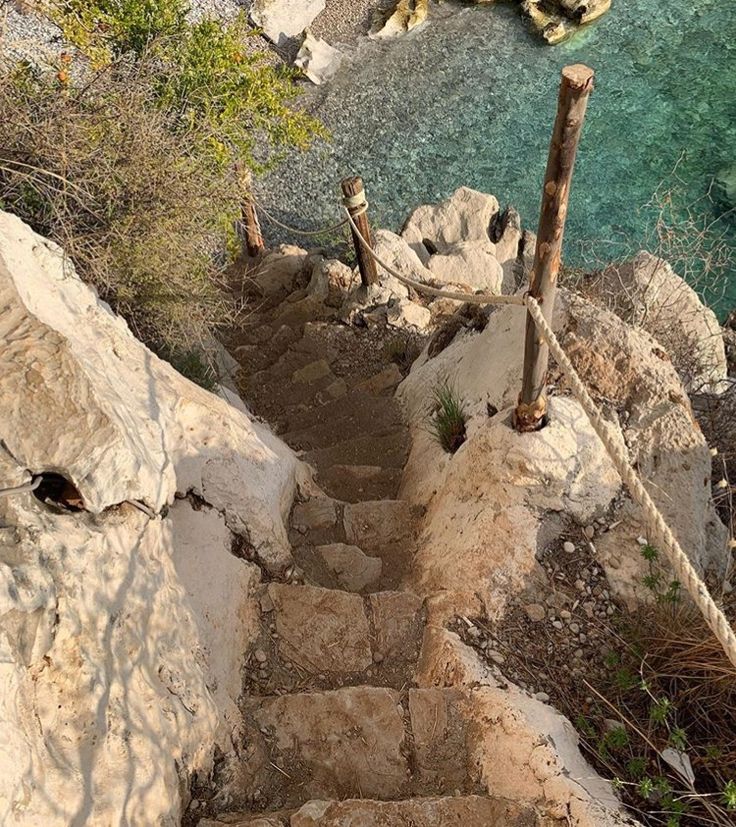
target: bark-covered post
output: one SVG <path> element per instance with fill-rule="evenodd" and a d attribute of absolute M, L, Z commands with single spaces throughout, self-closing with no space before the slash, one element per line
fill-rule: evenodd
<path fill-rule="evenodd" d="M 252 177 L 248 169 L 240 162 L 235 163 L 235 173 L 238 186 L 241 193 L 241 222 L 245 237 L 245 245 L 248 255 L 252 257 L 260 255 L 265 248 L 262 232 L 254 201 L 251 195 Z"/>
<path fill-rule="evenodd" d="M 247 252 L 249 256 L 254 257 L 260 255 L 263 251 L 265 247 L 262 232 L 255 205 L 249 196 L 245 195 L 242 200 L 241 209 L 242 220 L 245 232 L 245 240 Z"/>
<path fill-rule="evenodd" d="M 343 202 L 353 219 L 360 233 L 372 249 L 373 241 L 367 214 L 367 205 L 362 177 L 357 176 L 344 178 L 341 185 L 344 198 Z M 376 262 L 364 247 L 364 246 L 351 226 L 351 231 L 362 284 L 366 285 L 375 284 L 378 280 Z"/>
<path fill-rule="evenodd" d="M 563 68 L 556 117 L 545 175 L 536 249 L 530 280 L 530 295 L 536 298 L 547 321 L 552 321 L 570 187 L 577 149 L 589 95 L 593 87 L 594 71 L 584 65 L 576 64 Z M 546 389 L 546 378 L 548 366 L 548 348 L 538 332 L 531 316 L 527 313 L 522 387 L 514 417 L 515 428 L 520 431 L 535 431 L 544 424 L 547 410 Z"/>

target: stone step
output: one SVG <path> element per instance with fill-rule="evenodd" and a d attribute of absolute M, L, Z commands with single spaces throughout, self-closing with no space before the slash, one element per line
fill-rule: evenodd
<path fill-rule="evenodd" d="M 299 426 L 284 433 L 283 438 L 294 448 L 304 450 L 313 450 L 331 446 L 352 436 L 385 436 L 400 431 L 408 442 L 407 431 L 397 404 L 391 399 L 373 397 L 367 394 L 348 391 L 347 395 L 338 400 L 319 407 L 315 407 L 301 415 L 302 419 Z"/>
<path fill-rule="evenodd" d="M 402 429 L 393 431 L 383 436 L 365 435 L 357 435 L 323 448 L 312 450 L 305 454 L 304 459 L 320 472 L 334 465 L 378 465 L 384 468 L 403 469 L 408 453 L 408 442 L 405 431 Z"/>
<path fill-rule="evenodd" d="M 545 823 L 534 808 L 499 798 L 476 795 L 460 796 L 415 798 L 398 801 L 383 801 L 367 799 L 353 799 L 341 801 L 309 801 L 293 813 L 270 813 L 246 815 L 231 814 L 215 820 L 204 819 L 199 822 L 199 827 L 410 827 L 507 827 L 541 827 Z"/>
<path fill-rule="evenodd" d="M 331 496 L 350 503 L 374 500 L 394 499 L 399 489 L 402 476 L 402 468 L 384 468 L 380 466 L 352 465 L 337 464 L 318 472 L 317 481 L 323 491 Z"/>
<path fill-rule="evenodd" d="M 263 587 L 259 597 L 261 632 L 247 654 L 244 673 L 246 692 L 259 696 L 360 684 L 400 687 L 411 681 L 419 655 L 426 616 L 422 599 L 410 592 L 376 592 L 365 597 L 343 591 L 319 587 L 272 583 Z"/>
<path fill-rule="evenodd" d="M 246 738 L 250 751 L 242 769 L 246 796 L 258 789 L 258 800 L 271 809 L 295 808 L 309 799 L 373 798 L 392 801 L 417 795 L 480 792 L 479 779 L 469 755 L 467 716 L 468 699 L 461 689 L 411 689 L 404 693 L 384 687 L 354 686 L 330 691 L 294 694 L 246 701 L 246 711 L 253 724 Z"/>

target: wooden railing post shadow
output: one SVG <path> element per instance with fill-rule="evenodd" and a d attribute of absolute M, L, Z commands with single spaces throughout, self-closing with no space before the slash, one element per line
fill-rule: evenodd
<path fill-rule="evenodd" d="M 551 324 L 553 314 L 570 186 L 579 139 L 590 93 L 593 87 L 594 71 L 584 65 L 576 64 L 563 68 L 559 94 L 557 113 L 551 140 L 542 196 L 537 243 L 530 279 L 529 293 L 537 300 L 547 321 Z M 547 415 L 546 383 L 549 351 L 531 316 L 527 312 L 522 386 L 514 416 L 514 425 L 519 432 L 536 431 L 545 424 Z"/>
<path fill-rule="evenodd" d="M 342 180 L 341 186 L 343 194 L 343 202 L 354 221 L 359 232 L 372 248 L 373 240 L 367 214 L 367 204 L 362 177 L 352 176 Z M 362 283 L 365 287 L 378 282 L 378 275 L 376 262 L 361 242 L 354 229 L 351 227 L 352 238 Z"/>

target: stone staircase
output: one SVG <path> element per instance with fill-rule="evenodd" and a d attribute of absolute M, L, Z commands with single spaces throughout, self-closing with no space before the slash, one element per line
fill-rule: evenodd
<path fill-rule="evenodd" d="M 425 601 L 401 587 L 411 566 L 418 514 L 396 496 L 408 448 L 408 431 L 392 395 L 402 373 L 382 355 L 380 336 L 373 331 L 314 318 L 319 311 L 302 296 L 261 307 L 258 323 L 236 343 L 247 377 L 242 394 L 253 411 L 274 425 L 282 437 L 313 466 L 322 494 L 295 505 L 289 533 L 296 565 L 263 585 L 258 596 L 260 635 L 247 654 L 244 670 L 245 691 L 242 708 L 246 722 L 238 781 L 238 811 L 200 818 L 198 826 L 247 825 L 251 827 L 382 827 L 395 824 L 416 827 L 516 827 L 547 824 L 534 809 L 488 795 L 474 753 L 474 723 L 469 713 L 470 695 L 461 689 L 417 686 L 417 671 L 427 619 Z"/>

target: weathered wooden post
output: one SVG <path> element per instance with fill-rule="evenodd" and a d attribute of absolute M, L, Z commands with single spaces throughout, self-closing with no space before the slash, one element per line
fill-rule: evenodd
<path fill-rule="evenodd" d="M 547 321 L 552 321 L 570 187 L 576 154 L 589 95 L 593 87 L 594 71 L 584 65 L 576 64 L 563 68 L 556 119 L 551 140 L 541 205 L 537 243 L 530 280 L 530 295 L 536 298 Z M 515 428 L 521 432 L 537 430 L 544 424 L 547 410 L 546 389 L 546 378 L 548 366 L 548 348 L 538 332 L 531 316 L 527 313 L 522 387 L 514 417 Z"/>
<path fill-rule="evenodd" d="M 245 232 L 245 239 L 247 252 L 249 256 L 254 257 L 260 255 L 263 251 L 265 246 L 259 220 L 254 202 L 249 195 L 245 195 L 242 201 L 241 210 L 242 220 Z"/>
<path fill-rule="evenodd" d="M 235 172 L 239 188 L 242 193 L 241 202 L 241 218 L 243 229 L 245 233 L 245 244 L 248 255 L 252 257 L 260 255 L 265 248 L 263 237 L 254 201 L 251 195 L 251 185 L 252 181 L 250 173 L 239 161 L 235 163 Z"/>
<path fill-rule="evenodd" d="M 359 175 L 343 179 L 341 185 L 344 198 L 343 202 L 353 219 L 361 235 L 372 248 L 373 241 L 367 214 L 367 202 L 365 196 L 363 180 Z M 351 232 L 362 283 L 366 286 L 378 282 L 378 275 L 375 261 L 364 247 L 352 226 Z"/>

